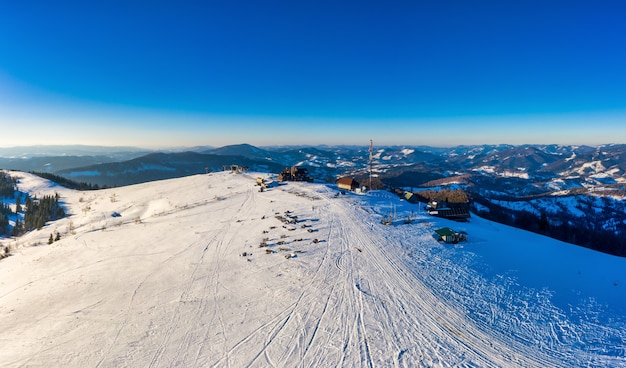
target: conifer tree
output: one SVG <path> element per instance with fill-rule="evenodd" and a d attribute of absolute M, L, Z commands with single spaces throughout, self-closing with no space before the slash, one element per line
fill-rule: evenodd
<path fill-rule="evenodd" d="M 0 214 L 0 234 L 3 234 L 7 232 L 9 224 L 8 219 L 8 218 L 1 213 Z"/>
<path fill-rule="evenodd" d="M 23 226 L 20 220 L 19 215 L 16 219 L 16 221 L 11 233 L 12 236 L 18 236 L 20 235 L 22 230 L 22 226 Z"/>
<path fill-rule="evenodd" d="M 27 231 L 35 229 L 39 230 L 44 226 L 47 221 L 59 219 L 65 216 L 65 212 L 58 203 L 59 197 L 57 193 L 55 196 L 44 196 L 39 200 L 26 198 L 26 211 L 24 217 L 24 226 Z"/>

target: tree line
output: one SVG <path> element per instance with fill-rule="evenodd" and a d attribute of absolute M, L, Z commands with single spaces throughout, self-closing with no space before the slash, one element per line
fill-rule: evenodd
<path fill-rule="evenodd" d="M 16 189 L 16 179 L 4 172 L 0 172 L 0 198 L 13 197 Z"/>
<path fill-rule="evenodd" d="M 614 255 L 626 257 L 626 208 L 618 204 L 612 204 L 607 197 L 602 198 L 602 211 L 598 211 L 593 207 L 591 199 L 580 201 L 576 208 L 589 215 L 580 217 L 569 215 L 566 211 L 548 214 L 544 211 L 537 213 L 521 210 L 516 210 L 496 204 L 476 192 L 469 193 L 460 189 L 443 189 L 441 190 L 427 190 L 412 193 L 424 204 L 434 200 L 452 203 L 470 203 L 473 212 L 486 219 L 525 230 L 530 231 L 572 244 Z M 612 221 L 614 225 L 610 228 L 606 228 L 601 225 Z"/>
<path fill-rule="evenodd" d="M 7 205 L 3 203 L 2 203 L 0 207 L 0 234 L 6 234 L 9 228 L 9 219 L 8 215 L 12 214 L 12 212 L 11 208 Z"/>
<path fill-rule="evenodd" d="M 450 203 L 469 203 L 470 199 L 469 195 L 465 191 L 458 189 L 443 189 L 441 190 L 426 190 L 413 193 L 420 201 L 425 203 L 429 202 L 433 200 L 440 201 L 444 201 Z"/>
<path fill-rule="evenodd" d="M 9 197 L 13 198 L 16 190 L 16 180 L 5 172 L 0 172 L 0 198 L 5 198 Z M 4 203 L 1 203 L 0 208 L 0 234 L 6 234 L 9 228 L 9 220 L 8 216 L 13 213 L 10 206 Z"/>
<path fill-rule="evenodd" d="M 615 222 L 614 228 L 608 229 L 599 226 L 610 214 L 596 214 L 594 209 L 585 208 L 584 205 L 579 205 L 580 209 L 591 215 L 593 213 L 595 217 L 591 218 L 587 216 L 579 217 L 568 215 L 564 212 L 549 215 L 543 210 L 539 214 L 522 210 L 516 210 L 495 204 L 485 198 L 474 195 L 472 206 L 473 211 L 479 216 L 489 220 L 544 235 L 559 240 L 617 256 L 626 257 L 626 225 L 623 220 Z M 607 206 L 607 212 L 613 212 L 608 210 Z"/>
<path fill-rule="evenodd" d="M 11 235 L 18 236 L 26 232 L 34 230 L 39 230 L 44 226 L 46 222 L 56 220 L 65 216 L 65 212 L 60 203 L 58 193 L 54 195 L 47 195 L 40 198 L 31 198 L 27 193 L 22 204 L 22 193 L 17 192 L 17 181 L 12 177 L 6 173 L 0 171 L 0 198 L 8 198 L 15 199 L 15 211 L 7 204 L 3 202 L 0 205 L 0 234 L 8 234 L 10 227 L 9 216 L 15 215 L 15 224 L 11 231 Z M 21 215 L 23 212 L 23 220 Z"/>
<path fill-rule="evenodd" d="M 98 184 L 93 184 L 85 182 L 77 182 L 58 175 L 53 174 L 44 172 L 39 172 L 31 171 L 30 173 L 51 181 L 69 189 L 82 190 L 95 190 L 107 188 L 107 186 L 100 187 Z"/>
<path fill-rule="evenodd" d="M 54 195 L 46 195 L 39 199 L 26 196 L 24 218 L 23 222 L 20 221 L 19 216 L 17 216 L 15 226 L 13 230 L 14 235 L 19 235 L 25 232 L 35 230 L 39 230 L 49 221 L 53 221 L 61 218 L 65 216 L 65 212 L 59 202 L 59 197 L 58 193 Z"/>

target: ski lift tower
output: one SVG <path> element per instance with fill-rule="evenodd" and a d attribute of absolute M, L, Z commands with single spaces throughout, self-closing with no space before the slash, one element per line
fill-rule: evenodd
<path fill-rule="evenodd" d="M 369 159 L 369 189 L 371 192 L 372 188 L 372 171 L 373 151 L 373 142 L 371 138 L 370 140 Z"/>

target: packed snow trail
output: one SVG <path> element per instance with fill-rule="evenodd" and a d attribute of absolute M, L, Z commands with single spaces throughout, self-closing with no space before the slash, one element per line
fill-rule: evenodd
<path fill-rule="evenodd" d="M 385 236 L 387 228 L 376 222 L 363 211 L 356 210 L 346 202 L 332 198 L 328 193 L 325 198 L 329 203 L 329 210 L 339 232 L 329 238 L 341 243 L 342 258 L 348 254 L 346 278 L 341 279 L 344 285 L 352 291 L 348 304 L 359 305 L 358 318 L 361 322 L 363 336 L 358 336 L 367 354 L 367 365 L 390 366 L 403 364 L 431 366 L 439 364 L 457 366 L 505 366 L 518 365 L 555 366 L 559 363 L 547 358 L 533 357 L 536 353 L 524 354 L 525 346 L 518 346 L 511 350 L 510 341 L 493 341 L 493 337 L 481 333 L 463 316 L 435 297 L 415 276 L 402 260 L 403 248 L 391 237 Z M 490 344 L 485 347 L 485 342 L 491 340 Z"/>
<path fill-rule="evenodd" d="M 321 184 L 291 183 L 259 193 L 253 176 L 219 173 L 91 192 L 76 192 L 57 187 L 48 190 L 59 191 L 72 215 L 24 237 L 20 242 L 43 242 L 51 231 L 62 232 L 62 240 L 51 245 L 25 248 L 0 263 L 0 344 L 0 365 L 10 367 L 42 366 L 54 362 L 70 367 L 108 367 L 131 366 L 164 367 L 325 367 L 329 366 L 364 367 L 448 367 L 555 367 L 572 365 L 572 350 L 545 349 L 470 317 L 462 305 L 442 297 L 430 283 L 432 274 L 421 274 L 407 248 L 426 248 L 434 243 L 427 228 L 417 223 L 399 230 L 381 225 L 378 216 L 366 207 L 367 201 L 337 195 L 337 191 Z M 46 190 L 42 180 L 23 173 L 22 185 Z M 439 264 L 451 268 L 463 276 L 461 266 Z M 408 230 L 416 237 L 401 233 Z"/>

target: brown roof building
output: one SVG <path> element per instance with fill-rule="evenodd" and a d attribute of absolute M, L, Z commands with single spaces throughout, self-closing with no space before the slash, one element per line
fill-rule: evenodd
<path fill-rule="evenodd" d="M 337 179 L 337 184 L 339 189 L 348 190 L 352 191 L 360 187 L 360 184 L 352 178 L 345 177 L 338 180 Z"/>

